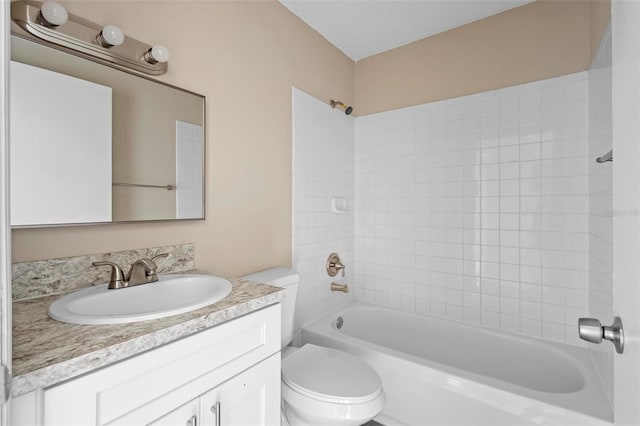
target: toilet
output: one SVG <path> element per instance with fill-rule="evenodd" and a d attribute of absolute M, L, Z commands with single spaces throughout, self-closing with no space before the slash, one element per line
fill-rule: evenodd
<path fill-rule="evenodd" d="M 300 276 L 290 268 L 278 267 L 259 272 L 243 277 L 248 280 L 285 288 L 285 298 L 282 302 L 282 363 L 281 367 L 282 411 L 282 424 L 292 426 L 315 425 L 357 426 L 365 423 L 372 419 L 382 411 L 386 398 L 381 385 L 381 380 L 376 371 L 363 361 L 354 356 L 335 349 L 308 344 L 298 349 L 288 346 L 293 340 L 293 323 L 296 295 Z"/>

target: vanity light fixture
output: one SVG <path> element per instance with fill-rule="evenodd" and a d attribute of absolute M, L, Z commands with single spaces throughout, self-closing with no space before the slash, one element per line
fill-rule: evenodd
<path fill-rule="evenodd" d="M 47 45 L 52 45 L 57 48 L 113 67 L 137 73 L 156 75 L 164 74 L 167 70 L 167 62 L 169 58 L 169 51 L 166 47 L 159 45 L 151 45 L 126 36 L 121 29 L 112 24 L 103 26 L 77 16 L 68 13 L 63 6 L 54 1 L 19 0 L 11 2 L 12 34 Z"/>
<path fill-rule="evenodd" d="M 114 25 L 106 25 L 102 30 L 96 37 L 96 41 L 103 47 L 108 48 L 121 45 L 124 41 L 125 37 L 124 34 L 120 28 Z"/>
<path fill-rule="evenodd" d="M 144 54 L 144 58 L 147 62 L 151 64 L 162 63 L 166 63 L 169 58 L 169 50 L 165 47 L 161 45 L 157 44 L 151 48 Z"/>
<path fill-rule="evenodd" d="M 68 19 L 68 14 L 66 10 L 63 6 L 58 3 L 54 1 L 46 1 L 42 3 L 38 16 L 43 25 L 50 27 L 57 27 L 66 23 Z"/>

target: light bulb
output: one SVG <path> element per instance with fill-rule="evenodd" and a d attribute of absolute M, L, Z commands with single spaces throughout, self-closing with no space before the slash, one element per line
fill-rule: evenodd
<path fill-rule="evenodd" d="M 58 26 L 64 24 L 68 19 L 68 14 L 66 10 L 63 6 L 58 3 L 54 1 L 46 1 L 41 5 L 40 13 L 46 24 L 53 26 Z"/>
<path fill-rule="evenodd" d="M 164 63 L 168 61 L 169 57 L 169 50 L 165 47 L 160 44 L 155 45 L 145 53 L 144 58 L 148 63 L 154 64 L 158 62 Z"/>
<path fill-rule="evenodd" d="M 110 47 L 117 46 L 123 43 L 125 38 L 124 34 L 120 28 L 114 25 L 106 25 L 98 35 L 97 38 L 98 43 L 104 47 Z"/>

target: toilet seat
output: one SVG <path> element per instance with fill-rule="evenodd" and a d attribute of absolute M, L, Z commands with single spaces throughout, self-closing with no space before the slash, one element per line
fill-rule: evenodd
<path fill-rule="evenodd" d="M 363 361 L 349 354 L 330 348 L 317 346 L 312 344 L 307 344 L 301 348 L 285 358 L 282 364 L 282 381 L 293 391 L 306 397 L 325 402 L 345 404 L 361 404 L 369 402 L 379 397 L 382 392 L 381 380 L 377 373 Z"/>

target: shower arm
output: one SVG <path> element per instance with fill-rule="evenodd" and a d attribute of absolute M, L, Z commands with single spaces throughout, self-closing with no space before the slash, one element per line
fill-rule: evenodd
<path fill-rule="evenodd" d="M 340 107 L 345 113 L 346 115 L 350 115 L 352 113 L 353 109 L 352 107 L 345 104 L 344 102 L 338 101 L 331 99 L 329 103 L 332 108 Z"/>

